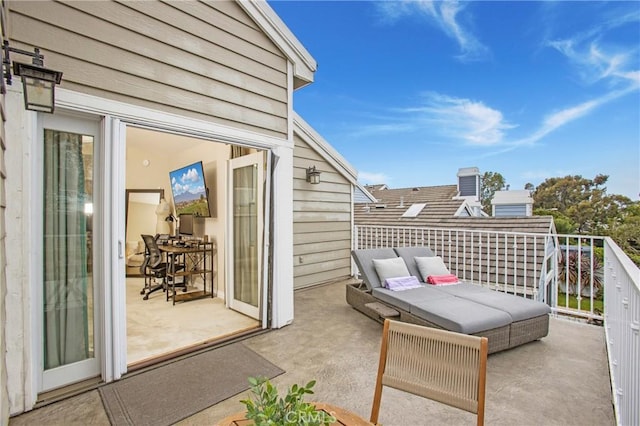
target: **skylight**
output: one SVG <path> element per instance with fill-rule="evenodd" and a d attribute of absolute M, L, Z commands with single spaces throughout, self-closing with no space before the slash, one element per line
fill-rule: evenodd
<path fill-rule="evenodd" d="M 403 217 L 417 217 L 418 214 L 426 207 L 426 203 L 417 203 L 419 204 L 414 204 L 409 207 L 402 216 Z"/>

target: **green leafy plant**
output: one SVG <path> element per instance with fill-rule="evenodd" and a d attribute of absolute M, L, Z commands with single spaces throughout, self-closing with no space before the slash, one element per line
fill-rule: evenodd
<path fill-rule="evenodd" d="M 577 289 L 578 283 L 580 283 L 582 296 L 588 296 L 588 291 L 592 279 L 593 283 L 594 297 L 598 298 L 602 296 L 603 282 L 603 266 L 601 261 L 597 254 L 593 256 L 593 265 L 589 254 L 582 253 L 581 256 L 577 251 L 573 250 L 567 256 L 565 252 L 561 252 L 559 263 L 559 271 L 558 273 L 560 281 L 566 284 L 570 294 L 577 294 Z"/>
<path fill-rule="evenodd" d="M 335 418 L 321 410 L 317 410 L 313 404 L 304 401 L 304 395 L 313 394 L 312 389 L 316 381 L 311 381 L 304 386 L 294 385 L 289 388 L 284 398 L 279 396 L 277 388 L 265 377 L 249 377 L 250 389 L 254 397 L 240 401 L 246 406 L 246 418 L 253 421 L 256 426 L 266 426 L 270 425 L 289 426 L 307 425 L 311 426 L 328 425 L 335 422 Z"/>

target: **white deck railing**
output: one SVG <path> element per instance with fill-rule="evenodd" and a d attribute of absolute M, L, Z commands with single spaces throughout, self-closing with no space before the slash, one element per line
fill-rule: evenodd
<path fill-rule="evenodd" d="M 354 248 L 358 249 L 412 246 L 428 246 L 448 264 L 450 270 L 463 280 L 521 296 L 534 298 L 548 304 L 554 313 L 584 319 L 597 324 L 604 322 L 616 418 L 618 425 L 640 425 L 640 270 L 610 238 L 590 236 L 522 233 L 438 228 L 390 227 L 359 225 L 354 227 Z"/>
<path fill-rule="evenodd" d="M 473 230 L 450 228 L 387 227 L 365 225 L 354 226 L 354 248 L 378 248 L 412 246 L 428 246 L 447 263 L 451 272 L 463 280 L 506 292 L 536 299 L 547 303 L 554 312 L 581 318 L 594 322 L 603 322 L 602 301 L 602 260 L 597 248 L 603 245 L 603 237 Z M 569 267 L 563 267 L 568 259 Z"/>
<path fill-rule="evenodd" d="M 605 292 L 604 296 L 605 304 L 605 329 L 615 414 L 618 425 L 640 425 L 640 282 L 640 270 L 610 238 L 605 238 Z"/>

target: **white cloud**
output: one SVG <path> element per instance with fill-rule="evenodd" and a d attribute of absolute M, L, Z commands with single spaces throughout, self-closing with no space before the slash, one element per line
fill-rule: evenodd
<path fill-rule="evenodd" d="M 181 180 L 183 182 L 195 182 L 199 180 L 199 176 L 198 171 L 194 168 L 192 168 L 182 175 Z"/>
<path fill-rule="evenodd" d="M 622 90 L 609 92 L 604 95 L 577 105 L 566 108 L 546 116 L 539 128 L 529 136 L 511 143 L 512 147 L 516 147 L 522 145 L 530 145 L 535 143 L 553 131 L 569 123 L 587 115 L 597 108 L 607 103 L 638 90 L 638 84 L 636 83 Z"/>
<path fill-rule="evenodd" d="M 189 190 L 189 186 L 187 185 L 183 185 L 177 182 L 176 181 L 173 185 L 173 190 L 174 194 L 179 195 Z"/>
<path fill-rule="evenodd" d="M 588 115 L 603 105 L 624 96 L 637 91 L 640 87 L 640 70 L 632 69 L 634 59 L 640 50 L 637 46 L 625 47 L 608 45 L 603 47 L 601 40 L 609 31 L 628 24 L 636 24 L 640 19 L 640 12 L 635 12 L 610 19 L 570 38 L 552 41 L 546 44 L 561 53 L 573 64 L 585 83 L 591 85 L 601 82 L 606 84 L 608 91 L 599 96 L 575 105 L 566 107 L 550 114 L 545 117 L 537 130 L 526 137 L 509 144 L 509 150 L 521 145 L 530 145 L 537 142 L 553 131 L 572 122 Z"/>
<path fill-rule="evenodd" d="M 430 92 L 423 95 L 422 102 L 415 106 L 387 109 L 384 113 L 372 118 L 372 123 L 364 124 L 350 131 L 350 136 L 354 138 L 373 138 L 377 136 L 391 136 L 400 138 L 412 133 L 417 138 L 430 138 L 435 144 L 436 134 L 443 136 L 455 143 L 463 143 L 476 146 L 492 146 L 501 144 L 505 137 L 505 131 L 517 126 L 509 124 L 504 118 L 501 112 L 486 105 L 482 102 Z"/>
<path fill-rule="evenodd" d="M 416 13 L 427 18 L 428 22 L 438 27 L 449 37 L 456 41 L 459 46 L 461 53 L 456 57 L 465 62 L 485 59 L 488 55 L 489 49 L 485 46 L 469 31 L 462 26 L 458 21 L 457 17 L 467 7 L 467 2 L 458 2 L 457 0 L 447 1 L 417 0 L 405 1 L 390 1 L 376 2 L 378 9 L 383 15 L 386 21 L 390 22 L 394 22 L 406 16 L 416 16 Z"/>
<path fill-rule="evenodd" d="M 637 76 L 638 70 L 631 70 L 627 69 L 631 58 L 637 53 L 637 49 L 633 49 L 626 51 L 607 51 L 595 41 L 588 43 L 579 43 L 575 40 L 569 39 L 549 42 L 549 46 L 554 48 L 564 55 L 575 65 L 578 72 L 582 79 L 588 84 L 593 84 L 600 81 L 606 81 L 613 83 L 637 80 Z"/>
<path fill-rule="evenodd" d="M 569 38 L 554 40 L 547 42 L 548 45 L 564 55 L 576 68 L 580 75 L 586 83 L 591 84 L 604 80 L 610 84 L 623 83 L 637 83 L 639 79 L 637 69 L 630 69 L 640 50 L 636 44 L 629 46 L 618 46 L 604 43 L 603 40 L 609 32 L 628 25 L 636 26 L 640 19 L 640 10 L 629 13 L 625 13 L 606 20 Z"/>
<path fill-rule="evenodd" d="M 496 145 L 503 141 L 505 130 L 516 127 L 506 122 L 501 112 L 488 106 L 481 102 L 434 93 L 428 93 L 426 97 L 426 106 L 407 110 L 422 113 L 425 120 L 437 124 L 440 130 L 453 138 L 462 139 L 468 144 L 485 146 Z"/>

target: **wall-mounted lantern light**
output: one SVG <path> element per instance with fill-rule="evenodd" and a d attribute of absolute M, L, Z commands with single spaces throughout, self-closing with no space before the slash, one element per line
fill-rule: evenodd
<path fill-rule="evenodd" d="M 306 181 L 312 184 L 319 184 L 320 182 L 320 176 L 321 172 L 317 170 L 315 166 L 313 166 L 306 169 Z"/>
<path fill-rule="evenodd" d="M 32 57 L 32 64 L 26 64 L 13 61 L 13 74 L 21 77 L 23 85 L 23 94 L 26 109 L 41 112 L 53 113 L 55 104 L 55 86 L 61 82 L 62 72 L 51 70 L 43 67 L 44 63 L 43 61 L 44 57 L 40 53 L 38 48 L 34 48 L 34 53 L 20 49 L 10 47 L 8 40 L 5 40 L 3 46 L 3 56 L 2 61 L 4 74 L 3 76 L 7 85 L 11 85 L 12 81 L 10 52 L 12 52 Z M 2 81 L 2 94 L 6 93 L 5 85 Z"/>

